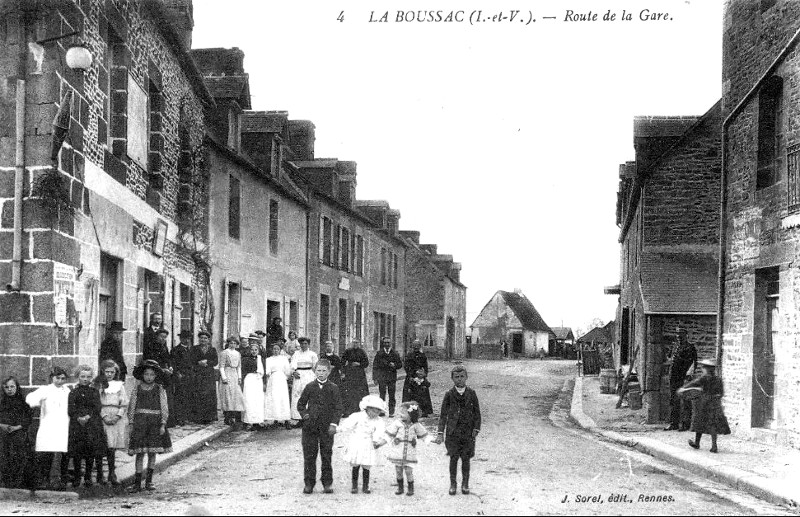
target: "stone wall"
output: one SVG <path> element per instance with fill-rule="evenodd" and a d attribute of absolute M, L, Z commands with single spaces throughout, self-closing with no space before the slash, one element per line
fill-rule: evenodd
<path fill-rule="evenodd" d="M 47 383 L 47 372 L 56 364 L 71 369 L 79 363 L 96 364 L 101 250 L 119 260 L 118 309 L 109 319 L 120 319 L 128 329 L 124 337 L 125 360 L 133 363 L 139 350 L 146 302 L 139 293 L 145 268 L 164 278 L 160 301 L 169 330 L 179 329 L 180 315 L 174 293 L 180 282 L 201 292 L 203 277 L 197 274 L 193 262 L 177 245 L 177 196 L 181 180 L 178 163 L 183 153 L 200 147 L 203 133 L 202 104 L 171 44 L 157 24 L 150 7 L 131 0 L 63 1 L 35 13 L 26 33 L 17 12 L 4 13 L 0 27 L 0 73 L 6 78 L 15 77 L 19 42 L 27 44 L 25 192 L 24 199 L 22 284 L 20 293 L 0 293 L 0 375 L 15 373 L 25 387 Z M 3 211 L 0 232 L 0 275 L 10 279 L 13 226 L 14 131 L 15 81 L 3 81 L 0 92 L 0 202 Z M 157 85 L 159 93 L 152 93 L 152 112 L 146 115 L 146 160 L 142 165 L 129 158 L 127 144 L 127 91 L 131 80 L 146 92 Z M 64 64 L 69 38 L 45 44 L 41 52 L 26 43 L 51 37 L 77 30 L 94 58 L 87 72 L 72 71 Z M 52 121 L 67 93 L 72 93 L 70 128 L 56 162 L 51 162 Z M 109 26 L 124 43 L 116 46 L 116 63 L 109 71 Z M 156 251 L 153 236 L 160 222 L 166 223 L 166 242 Z M 55 195 L 39 188 L 43 177 L 60 185 Z M 63 291 L 65 283 L 54 283 L 60 273 L 72 279 L 72 288 Z M 193 162 L 184 166 L 184 178 L 195 173 Z"/>
<path fill-rule="evenodd" d="M 797 85 L 800 78 L 800 54 L 796 46 L 777 67 L 774 74 L 783 79 L 783 115 L 778 124 L 782 139 L 779 150 L 778 183 L 756 190 L 756 173 L 758 156 L 759 94 L 754 95 L 732 119 L 728 128 L 727 166 L 728 194 L 725 300 L 723 317 L 724 333 L 721 371 L 726 391 L 724 406 L 734 432 L 742 436 L 800 447 L 800 394 L 796 388 L 800 382 L 799 356 L 800 318 L 800 271 L 797 267 L 800 217 L 797 212 L 790 212 L 787 200 L 793 183 L 789 181 L 787 166 L 789 149 L 800 142 L 800 89 Z M 778 0 L 773 7 L 761 14 L 758 2 L 729 2 L 726 15 L 723 74 L 726 79 L 724 95 L 727 110 L 732 109 L 774 60 L 800 25 L 800 3 Z M 778 268 L 777 329 L 773 330 L 774 376 L 774 423 L 767 429 L 759 428 L 753 414 L 758 405 L 760 384 L 754 381 L 754 362 L 763 354 L 757 348 L 764 339 L 767 313 L 765 292 L 758 282 L 759 269 Z"/>

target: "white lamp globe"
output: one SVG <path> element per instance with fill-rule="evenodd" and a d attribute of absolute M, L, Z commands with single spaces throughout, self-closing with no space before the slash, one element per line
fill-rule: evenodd
<path fill-rule="evenodd" d="M 92 62 L 92 56 L 88 48 L 78 45 L 80 46 L 73 46 L 68 49 L 66 55 L 66 65 L 71 69 L 86 71 L 89 68 Z"/>

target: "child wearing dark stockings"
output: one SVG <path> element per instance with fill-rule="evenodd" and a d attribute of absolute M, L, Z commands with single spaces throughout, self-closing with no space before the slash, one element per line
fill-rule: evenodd
<path fill-rule="evenodd" d="M 413 400 L 401 403 L 398 413 L 399 419 L 390 422 L 386 428 L 386 434 L 391 438 L 389 451 L 387 453 L 387 459 L 395 465 L 398 488 L 395 494 L 400 495 L 404 493 L 404 472 L 408 487 L 407 496 L 414 496 L 414 482 L 413 469 L 418 463 L 416 448 L 417 442 L 428 436 L 428 432 L 422 424 L 417 422 L 421 412 L 419 403 Z"/>
<path fill-rule="evenodd" d="M 466 386 L 467 376 L 467 370 L 461 364 L 452 369 L 451 378 L 455 386 L 445 394 L 441 407 L 440 418 L 437 437 L 435 443 L 440 444 L 444 441 L 450 460 L 450 495 L 455 495 L 457 490 L 457 477 L 458 461 L 461 460 L 462 482 L 461 488 L 462 494 L 469 495 L 470 461 L 474 455 L 475 441 L 481 426 L 481 417 L 478 398 L 474 390 Z"/>
<path fill-rule="evenodd" d="M 69 431 L 68 450 L 74 462 L 75 472 L 72 483 L 74 487 L 80 486 L 81 463 L 85 463 L 84 478 L 84 487 L 91 487 L 93 483 L 91 477 L 95 457 L 104 456 L 107 451 L 106 437 L 101 416 L 101 402 L 99 392 L 92 386 L 93 372 L 91 367 L 83 365 L 78 367 L 77 374 L 78 386 L 68 395 L 68 414 L 70 418 Z"/>

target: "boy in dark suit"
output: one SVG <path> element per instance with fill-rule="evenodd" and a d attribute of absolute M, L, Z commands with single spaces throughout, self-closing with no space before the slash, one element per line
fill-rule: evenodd
<path fill-rule="evenodd" d="M 462 460 L 462 494 L 469 494 L 470 459 L 474 456 L 475 440 L 480 430 L 481 424 L 481 417 L 478 398 L 474 390 L 466 386 L 467 372 L 465 366 L 457 365 L 451 370 L 451 377 L 454 383 L 454 387 L 446 393 L 441 406 L 440 418 L 437 437 L 434 443 L 441 444 L 444 436 L 447 453 L 450 457 L 450 495 L 455 495 L 457 488 L 457 473 L 458 459 Z"/>
<path fill-rule="evenodd" d="M 304 458 L 304 494 L 312 494 L 316 480 L 316 464 L 318 452 L 321 457 L 322 470 L 321 477 L 324 493 L 328 494 L 333 492 L 332 487 L 333 478 L 332 467 L 332 452 L 336 428 L 343 411 L 342 402 L 338 386 L 328 381 L 331 367 L 330 362 L 320 358 L 315 367 L 316 380 L 306 385 L 297 403 L 297 409 L 303 419 L 302 438 L 302 443 Z"/>

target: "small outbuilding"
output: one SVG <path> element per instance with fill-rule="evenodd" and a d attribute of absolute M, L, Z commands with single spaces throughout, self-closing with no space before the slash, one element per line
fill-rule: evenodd
<path fill-rule="evenodd" d="M 552 331 L 542 318 L 529 299 L 518 289 L 513 292 L 499 291 L 491 298 L 470 327 L 472 334 L 473 343 L 500 343 L 503 347 L 504 355 L 508 357 L 538 357 L 541 350 L 546 354 L 550 354 L 550 339 Z"/>

